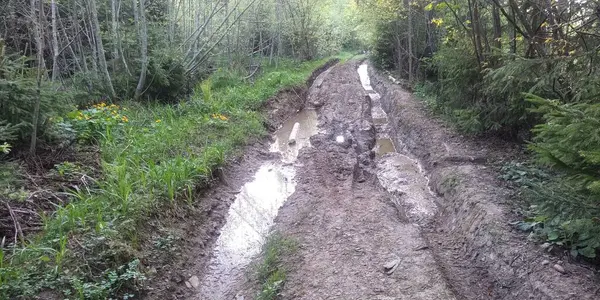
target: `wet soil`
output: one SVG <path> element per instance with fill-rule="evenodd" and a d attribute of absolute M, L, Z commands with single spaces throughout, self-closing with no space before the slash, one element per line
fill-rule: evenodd
<path fill-rule="evenodd" d="M 402 146 L 399 151 L 417 159 L 424 168 L 431 181 L 429 185 L 439 197 L 438 212 L 430 225 L 423 228 L 423 236 L 429 241 L 437 262 L 453 291 L 462 298 L 469 299 L 600 299 L 599 277 L 593 270 L 569 261 L 567 257 L 552 256 L 521 233 L 512 229 L 509 223 L 517 218 L 512 212 L 515 206 L 513 191 L 505 186 L 498 178 L 493 165 L 519 155 L 519 150 L 516 145 L 492 138 L 480 139 L 462 137 L 427 114 L 422 104 L 414 100 L 411 94 L 396 84 L 392 84 L 388 78 L 375 73 L 371 79 L 374 89 L 381 93 L 383 107 L 390 119 L 393 140 Z"/>
<path fill-rule="evenodd" d="M 374 108 L 368 94 L 359 79 L 356 62 L 334 67 L 327 75 L 319 89 L 311 89 L 310 99 L 319 104 L 319 133 L 310 139 L 314 147 L 301 150 L 298 160 L 301 164 L 297 169 L 296 191 L 280 210 L 274 228 L 279 233 L 298 242 L 300 246 L 298 252 L 285 259 L 288 272 L 285 285 L 281 295 L 281 299 L 456 299 L 436 263 L 427 241 L 421 234 L 420 227 L 407 216 L 406 208 L 415 209 L 402 203 L 401 199 L 406 196 L 428 202 L 434 196 L 427 190 L 426 179 L 417 162 L 395 152 L 391 139 L 381 138 L 373 122 Z M 213 299 L 232 299 L 242 296 L 246 299 L 253 299 L 257 291 L 251 279 L 239 286 L 240 292 Z M 378 178 L 378 168 L 386 169 L 388 177 Z"/>
<path fill-rule="evenodd" d="M 274 135 L 257 141 L 243 149 L 242 154 L 215 173 L 215 179 L 209 184 L 210 188 L 199 187 L 195 201 L 198 207 L 186 207 L 166 212 L 158 212 L 148 223 L 142 239 L 149 242 L 141 248 L 147 249 L 143 263 L 151 267 L 150 280 L 146 282 L 144 299 L 186 299 L 196 296 L 201 290 L 211 294 L 219 294 L 226 290 L 230 281 L 237 280 L 244 275 L 243 270 L 249 259 L 254 257 L 260 248 L 260 244 L 271 222 L 254 222 L 259 215 L 270 214 L 272 220 L 283 199 L 278 195 L 281 190 L 285 194 L 293 192 L 293 185 L 283 185 L 293 174 L 293 170 L 286 161 L 296 155 L 300 147 L 306 146 L 308 131 L 314 131 L 316 114 L 312 111 L 305 109 L 308 89 L 319 75 L 339 61 L 332 59 L 311 74 L 305 85 L 283 90 L 267 101 L 263 108 L 266 115 L 265 125 Z M 292 147 L 286 143 L 292 124 L 301 119 L 309 120 L 307 127 L 302 130 L 296 145 Z M 262 207 L 252 195 L 264 193 L 263 187 L 273 192 L 271 204 Z M 174 237 L 173 246 L 166 250 L 154 247 L 157 240 L 165 237 Z M 230 234 L 221 235 L 226 225 Z M 245 222 L 234 222 L 243 218 Z M 250 213 L 250 209 L 254 209 L 254 214 Z M 253 250 L 246 253 L 247 248 Z M 269 216 L 261 219 L 268 220 Z M 280 142 L 278 132 L 282 138 Z M 241 241 L 241 245 L 235 241 Z"/>
<path fill-rule="evenodd" d="M 286 122 L 274 135 L 273 141 L 265 141 L 249 148 L 241 161 L 224 172 L 223 180 L 202 199 L 207 206 L 208 218 L 198 229 L 207 233 L 198 237 L 198 248 L 188 247 L 178 258 L 179 264 L 166 267 L 174 276 L 162 276 L 172 282 L 162 285 L 167 288 L 150 299 L 255 299 L 260 287 L 251 266 L 261 261 L 257 251 L 267 234 L 275 232 L 298 243 L 298 250 L 283 259 L 286 271 L 286 281 L 278 298 L 286 299 L 600 299 L 600 281 L 596 273 L 582 266 L 549 254 L 508 225 L 515 217 L 512 213 L 512 192 L 498 178 L 493 165 L 519 154 L 519 147 L 499 140 L 480 140 L 463 137 L 430 116 L 406 90 L 374 71 L 370 65 L 353 61 L 327 69 L 313 78 L 311 87 L 300 94 L 293 90 L 287 91 L 292 99 L 307 99 L 306 106 L 278 100 L 271 103 L 271 116 L 277 121 L 304 108 Z M 296 148 L 288 143 L 289 135 L 296 123 L 301 127 Z M 237 219 L 244 229 L 236 230 L 228 224 Z"/>

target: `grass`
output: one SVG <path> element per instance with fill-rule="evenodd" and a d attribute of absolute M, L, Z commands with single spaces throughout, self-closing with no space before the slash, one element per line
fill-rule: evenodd
<path fill-rule="evenodd" d="M 299 64 L 290 61 L 280 64 L 277 69 L 268 68 L 252 83 L 243 80 L 241 74 L 220 70 L 198 86 L 191 100 L 174 105 L 126 103 L 122 106 L 127 117 L 127 122 L 103 132 L 99 142 L 101 152 L 102 176 L 89 184 L 71 191 L 71 202 L 44 216 L 42 233 L 28 237 L 26 244 L 0 249 L 0 299 L 25 299 L 34 297 L 44 290 L 58 291 L 64 299 L 104 299 L 112 297 L 130 298 L 140 287 L 146 276 L 140 260 L 141 233 L 146 223 L 161 211 L 194 205 L 195 191 L 209 182 L 214 171 L 239 153 L 242 146 L 266 134 L 260 109 L 264 102 L 283 88 L 303 84 L 313 70 L 326 62 L 322 60 Z M 269 271 L 269 286 L 275 286 L 283 275 Z"/>
<path fill-rule="evenodd" d="M 277 299 L 279 294 L 285 283 L 286 277 L 286 271 L 283 263 L 282 258 L 289 255 L 297 250 L 297 243 L 291 239 L 283 237 L 280 234 L 274 233 L 267 240 L 267 241 L 263 247 L 263 257 L 261 262 L 257 267 L 256 271 L 258 280 L 261 285 L 261 289 L 256 298 L 258 300 L 272 300 Z"/>

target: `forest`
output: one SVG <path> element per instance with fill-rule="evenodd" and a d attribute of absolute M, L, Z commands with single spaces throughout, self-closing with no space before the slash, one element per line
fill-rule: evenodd
<path fill-rule="evenodd" d="M 594 262 L 600 246 L 600 104 L 596 101 L 600 94 L 600 6 L 595 1 L 555 0 L 47 0 L 0 0 L 0 231 L 0 299 L 30 299 L 50 290 L 70 299 L 101 299 L 138 296 L 151 272 L 145 268 L 141 248 L 148 244 L 159 248 L 176 242 L 141 230 L 156 219 L 195 217 L 194 194 L 211 183 L 213 173 L 237 155 L 242 147 L 266 135 L 261 106 L 278 91 L 303 84 L 312 72 L 334 56 L 345 60 L 363 51 L 378 68 L 390 71 L 434 113 L 463 134 L 482 138 L 493 136 L 526 148 L 519 159 L 500 166 L 503 179 L 519 186 L 522 220 L 515 225 L 536 239 L 565 248 L 572 256 Z"/>

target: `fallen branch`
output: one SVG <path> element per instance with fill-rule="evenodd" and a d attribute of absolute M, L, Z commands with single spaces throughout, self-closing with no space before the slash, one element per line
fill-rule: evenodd
<path fill-rule="evenodd" d="M 15 213 L 10 206 L 8 202 L 4 201 L 3 201 L 5 204 L 8 210 L 10 215 L 13 222 L 15 232 L 14 235 L 14 240 L 16 245 L 17 240 L 20 240 L 23 244 L 24 242 L 24 238 L 20 223 L 18 221 Z"/>

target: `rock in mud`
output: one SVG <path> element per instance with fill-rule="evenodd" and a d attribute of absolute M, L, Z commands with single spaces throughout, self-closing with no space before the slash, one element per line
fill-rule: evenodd
<path fill-rule="evenodd" d="M 560 273 L 562 273 L 562 274 L 566 273 L 565 269 L 560 265 L 559 264 L 555 264 L 554 266 L 553 264 L 553 268 Z"/>
<path fill-rule="evenodd" d="M 385 273 L 389 275 L 393 273 L 399 264 L 400 263 L 400 259 L 396 259 L 388 262 L 384 265 L 384 269 Z"/>
<path fill-rule="evenodd" d="M 198 277 L 194 275 L 195 276 L 190 277 L 190 279 L 188 281 L 193 288 L 197 288 L 200 284 L 199 278 Z"/>
<path fill-rule="evenodd" d="M 542 265 L 547 265 L 551 262 L 548 260 L 544 260 L 543 262 L 542 260 Z"/>

